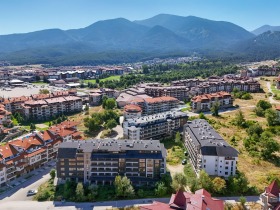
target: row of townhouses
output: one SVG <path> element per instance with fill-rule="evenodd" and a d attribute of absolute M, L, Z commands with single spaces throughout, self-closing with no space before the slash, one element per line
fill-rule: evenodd
<path fill-rule="evenodd" d="M 65 142 L 61 143 L 58 150 L 57 163 L 57 176 L 60 181 L 71 180 L 80 181 L 86 183 L 103 184 L 112 184 L 117 175 L 126 176 L 131 180 L 134 185 L 146 185 L 157 182 L 162 175 L 166 173 L 166 150 L 163 145 L 157 140 L 120 140 L 108 139 L 104 140 L 92 139 L 93 140 Z"/>
<path fill-rule="evenodd" d="M 199 112 L 210 111 L 214 104 L 217 103 L 219 104 L 219 109 L 221 109 L 231 107 L 233 106 L 233 102 L 234 100 L 230 93 L 224 92 L 218 92 L 216 93 L 206 94 L 195 96 L 191 99 L 191 107 L 193 112 Z"/>
<path fill-rule="evenodd" d="M 199 173 L 199 171 L 204 170 L 210 175 L 213 176 L 228 177 L 236 174 L 236 170 L 238 157 L 238 151 L 229 145 L 212 127 L 206 120 L 202 119 L 197 119 L 192 121 L 188 121 L 184 128 L 184 137 L 185 145 L 187 149 L 191 162 L 196 172 Z"/>
<path fill-rule="evenodd" d="M 173 97 L 157 97 L 155 98 L 135 99 L 129 104 L 124 107 L 124 115 L 125 119 L 142 116 L 155 114 L 168 111 L 177 107 L 179 103 L 179 100 Z"/>
<path fill-rule="evenodd" d="M 74 139 L 81 139 L 80 132 L 77 131 L 76 127 L 78 123 L 71 121 L 65 121 L 60 124 L 52 127 L 45 131 L 27 134 L 15 140 L 10 141 L 5 144 L 0 146 L 0 186 L 6 185 L 17 177 L 21 176 L 28 173 L 33 170 L 42 166 L 51 160 L 56 159 L 59 144 L 64 141 L 71 141 Z"/>
<path fill-rule="evenodd" d="M 169 112 L 164 112 L 156 114 L 127 119 L 127 120 L 123 122 L 123 133 L 125 138 L 138 140 L 145 139 L 157 139 L 168 136 L 174 134 L 174 131 L 178 131 L 187 121 L 188 117 L 186 113 L 179 111 L 167 111 Z"/>

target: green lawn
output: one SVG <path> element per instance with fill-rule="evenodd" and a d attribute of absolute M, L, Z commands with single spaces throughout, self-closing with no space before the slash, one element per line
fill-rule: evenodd
<path fill-rule="evenodd" d="M 272 83 L 271 85 L 271 89 L 273 93 L 279 95 L 280 94 L 280 90 L 276 88 Z"/>
<path fill-rule="evenodd" d="M 37 85 L 45 85 L 49 84 L 42 81 L 35 81 L 37 82 L 32 82 L 32 84 Z"/>
<path fill-rule="evenodd" d="M 100 81 L 104 81 L 102 82 L 109 80 L 120 80 L 120 75 L 113 75 L 115 76 L 111 76 L 103 79 L 100 79 Z M 96 83 L 96 80 L 94 79 L 90 79 L 92 80 L 84 80 L 85 83 L 89 83 L 88 82 L 92 83 Z"/>

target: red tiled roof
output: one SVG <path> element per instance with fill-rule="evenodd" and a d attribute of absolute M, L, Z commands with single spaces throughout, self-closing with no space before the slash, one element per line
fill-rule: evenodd
<path fill-rule="evenodd" d="M 7 145 L 1 145 L 0 148 L 0 153 L 3 158 L 5 158 L 9 157 L 13 155 L 15 155 L 19 152 L 15 149 L 15 147 L 9 143 L 5 144 Z"/>
<path fill-rule="evenodd" d="M 277 182 L 275 179 L 267 188 L 266 186 L 265 192 L 275 196 L 278 197 L 280 192 L 280 187 L 279 187 Z"/>
<path fill-rule="evenodd" d="M 46 149 L 44 148 L 42 148 L 36 151 L 25 155 L 25 157 L 31 157 L 37 155 L 46 151 Z"/>
<path fill-rule="evenodd" d="M 125 112 L 142 112 L 141 106 L 140 108 L 139 106 L 133 104 L 129 104 L 125 106 L 124 109 Z"/>
<path fill-rule="evenodd" d="M 153 204 L 149 205 L 146 205 L 140 206 L 140 210 L 170 210 L 170 206 L 168 204 L 154 201 Z"/>
<path fill-rule="evenodd" d="M 224 204 L 222 200 L 220 200 L 212 198 L 210 193 L 203 189 L 196 191 L 195 194 L 179 191 L 175 194 L 173 194 L 171 198 L 169 203 L 171 207 L 180 208 L 188 210 L 206 210 L 206 208 L 218 210 L 223 210 L 224 208 Z"/>
<path fill-rule="evenodd" d="M 13 145 L 21 147 L 26 150 L 33 146 L 38 146 L 43 144 L 42 140 L 35 134 L 36 135 L 33 135 L 27 138 L 21 139 L 21 140 L 19 139 L 9 142 Z"/>
<path fill-rule="evenodd" d="M 280 106 L 276 106 L 276 110 L 279 111 L 280 111 Z"/>
<path fill-rule="evenodd" d="M 199 102 L 207 100 L 211 100 L 213 98 L 221 98 L 229 96 L 231 96 L 231 94 L 223 91 L 220 92 L 208 94 L 206 94 L 195 96 L 192 98 L 193 103 L 194 102 Z"/>

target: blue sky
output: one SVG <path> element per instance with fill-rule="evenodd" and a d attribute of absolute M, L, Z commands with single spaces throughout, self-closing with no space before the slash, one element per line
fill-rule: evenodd
<path fill-rule="evenodd" d="M 136 20 L 145 19 L 161 13 L 185 16 L 192 15 L 214 20 L 222 20 L 232 22 L 243 27 L 248 30 L 252 30 L 264 24 L 275 25 L 280 25 L 280 15 L 279 11 L 280 5 L 280 0 L 0 0 L 0 34 L 22 33 L 51 28 L 69 29 L 74 28 L 81 28 L 89 25 L 99 20 L 110 19 L 119 17 L 123 17 L 132 20 Z"/>

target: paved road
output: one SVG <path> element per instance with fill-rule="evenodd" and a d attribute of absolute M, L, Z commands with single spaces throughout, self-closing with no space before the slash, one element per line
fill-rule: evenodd
<path fill-rule="evenodd" d="M 50 175 L 49 174 L 51 167 L 46 167 L 48 168 L 43 168 L 36 170 L 35 174 L 29 179 L 25 182 L 19 185 L 8 191 L 7 191 L 0 195 L 0 202 L 5 201 L 28 201 L 32 200 L 32 196 L 28 197 L 26 195 L 28 190 L 33 189 L 38 189 L 38 187 L 49 179 L 50 179 Z"/>
<path fill-rule="evenodd" d="M 44 183 L 50 179 L 50 176 L 48 172 L 46 172 L 48 173 L 40 177 L 42 177 L 42 178 L 29 185 L 23 187 L 18 190 L 13 194 L 12 195 L 7 197 L 2 200 L 5 201 L 31 201 L 33 197 L 34 196 L 27 196 L 26 197 L 28 190 L 34 189 L 34 190 L 39 188 L 40 185 Z"/>
<path fill-rule="evenodd" d="M 162 202 L 167 203 L 169 202 L 170 198 L 154 198 L 156 199 L 150 198 L 152 199 L 138 199 L 134 200 L 112 201 L 101 202 L 85 203 L 78 203 L 68 202 L 64 203 L 58 202 L 46 202 L 24 201 L 0 201 L 0 204 L 1 210 L 31 210 L 29 209 L 36 210 L 61 210 L 59 209 L 68 210 L 103 210 L 114 207 L 122 207 L 136 205 L 142 205 L 151 204 L 154 200 Z M 223 198 L 218 198 L 224 200 L 231 202 L 238 201 L 240 197 L 221 197 Z M 247 196 L 246 199 L 250 202 L 255 202 L 260 198 L 257 196 Z"/>

